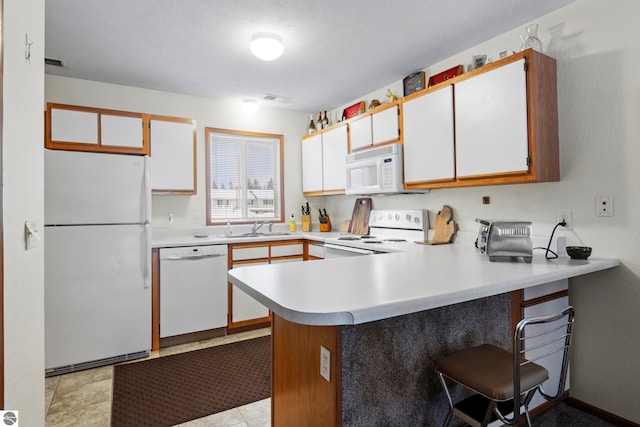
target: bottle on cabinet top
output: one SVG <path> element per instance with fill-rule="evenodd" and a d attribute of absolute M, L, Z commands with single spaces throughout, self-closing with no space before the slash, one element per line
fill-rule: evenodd
<path fill-rule="evenodd" d="M 313 119 L 313 115 L 310 115 L 310 122 L 308 128 L 308 134 L 310 134 L 316 131 L 317 129 Z"/>

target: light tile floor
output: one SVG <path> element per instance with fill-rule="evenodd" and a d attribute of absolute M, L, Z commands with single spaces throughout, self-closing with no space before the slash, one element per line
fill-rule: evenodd
<path fill-rule="evenodd" d="M 110 427 L 112 389 L 113 365 L 47 378 L 45 400 L 47 412 L 46 419 L 46 427 Z M 178 425 L 182 427 L 257 427 L 270 426 L 270 398 Z M 173 354 L 269 335 L 270 328 L 258 330 L 175 346 L 163 348 L 156 352 L 152 352 L 148 358 L 125 363 L 132 363 Z"/>

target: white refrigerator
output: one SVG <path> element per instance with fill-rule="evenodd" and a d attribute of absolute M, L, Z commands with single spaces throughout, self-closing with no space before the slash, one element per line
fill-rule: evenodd
<path fill-rule="evenodd" d="M 45 150 L 45 368 L 48 376 L 145 356 L 151 348 L 151 197 L 148 168 L 148 157 L 142 156 L 50 150 Z"/>

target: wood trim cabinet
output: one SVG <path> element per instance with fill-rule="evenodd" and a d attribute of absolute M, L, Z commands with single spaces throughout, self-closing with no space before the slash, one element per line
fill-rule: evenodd
<path fill-rule="evenodd" d="M 45 115 L 45 148 L 52 149 L 122 154 L 149 155 L 151 159 L 150 175 L 152 194 L 196 195 L 197 190 L 197 171 L 196 134 L 195 121 L 191 119 L 115 110 L 52 103 L 48 103 Z"/>
<path fill-rule="evenodd" d="M 455 154 L 454 121 L 453 86 L 449 85 L 426 93 L 421 96 L 411 98 L 403 102 L 403 126 L 404 134 L 403 153 L 404 177 L 405 183 L 415 186 L 428 182 L 453 181 L 455 177 Z"/>
<path fill-rule="evenodd" d="M 302 160 L 303 194 L 307 196 L 335 194 L 344 194 L 346 185 L 346 177 L 344 159 L 348 152 L 348 128 L 346 123 L 342 123 L 302 138 Z"/>
<path fill-rule="evenodd" d="M 146 115 L 146 129 L 150 143 L 150 155 L 151 163 L 150 171 L 152 194 L 196 195 L 197 191 L 196 164 L 197 158 L 195 121 L 191 119 L 153 115 Z"/>
<path fill-rule="evenodd" d="M 357 116 L 349 121 L 349 152 L 351 152 L 372 147 L 372 146 L 390 143 L 401 143 L 401 105 L 399 101 L 394 102 L 382 105 L 371 110 L 363 115 Z"/>
<path fill-rule="evenodd" d="M 530 49 L 515 54 L 409 96 L 403 99 L 403 124 L 405 157 L 405 189 L 460 187 L 469 186 L 560 181 L 559 158 L 556 60 Z M 450 133 L 451 119 L 447 114 L 452 106 L 446 105 L 447 116 L 442 118 L 429 109 L 417 117 L 413 111 L 420 97 L 430 97 L 450 86 L 453 93 L 454 160 L 455 176 L 439 173 L 432 177 L 426 169 L 438 163 L 438 151 L 430 145 L 440 143 L 451 146 Z M 446 140 L 435 141 L 434 129 L 444 125 L 441 120 L 446 120 Z M 451 160 L 446 158 L 446 167 L 451 168 Z"/>
<path fill-rule="evenodd" d="M 45 118 L 45 148 L 75 151 L 83 151 L 145 155 L 149 153 L 149 142 L 144 133 L 144 121 L 143 114 L 132 112 L 85 107 L 52 103 L 48 103 Z"/>
<path fill-rule="evenodd" d="M 295 240 L 288 240 L 264 242 L 253 242 L 229 244 L 229 255 L 228 259 L 229 269 L 246 265 L 250 265 L 305 261 L 305 240 L 300 238 Z M 233 333 L 270 325 L 271 317 L 269 310 L 237 287 L 229 282 L 228 287 L 228 332 Z"/>

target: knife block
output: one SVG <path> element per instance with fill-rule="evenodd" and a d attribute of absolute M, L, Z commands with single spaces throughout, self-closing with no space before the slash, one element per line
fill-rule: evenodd
<path fill-rule="evenodd" d="M 311 230 L 311 216 L 309 215 L 303 214 L 301 217 L 302 231 L 305 232 L 310 232 Z"/>
<path fill-rule="evenodd" d="M 326 220 L 326 222 L 321 222 L 319 226 L 320 233 L 321 232 L 330 232 L 331 230 L 331 223 L 330 218 L 328 215 L 324 215 L 324 217 Z"/>

